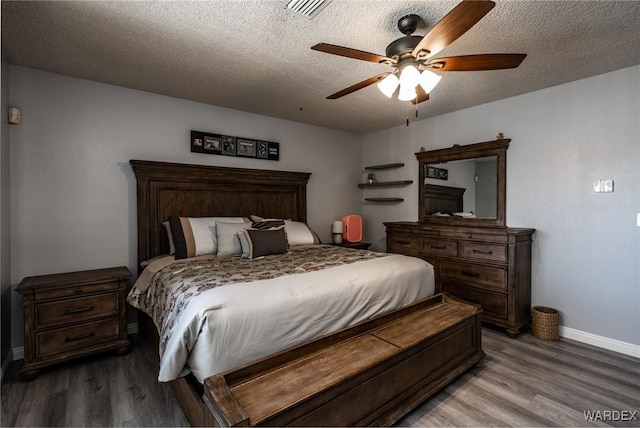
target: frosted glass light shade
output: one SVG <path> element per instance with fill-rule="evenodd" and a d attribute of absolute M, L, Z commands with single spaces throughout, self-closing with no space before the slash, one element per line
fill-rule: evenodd
<path fill-rule="evenodd" d="M 429 70 L 424 70 L 420 76 L 419 83 L 424 90 L 428 94 L 433 90 L 440 80 L 441 76 Z"/>
<path fill-rule="evenodd" d="M 334 221 L 332 224 L 332 233 L 338 233 L 342 234 L 343 232 L 343 222 L 341 221 Z"/>
<path fill-rule="evenodd" d="M 409 87 L 414 88 L 419 84 L 420 78 L 420 72 L 412 65 L 408 65 L 403 68 L 400 77 L 400 82 L 401 86 Z"/>
<path fill-rule="evenodd" d="M 377 84 L 377 85 L 380 90 L 383 94 L 389 98 L 392 96 L 399 84 L 399 78 L 394 74 L 390 74 Z"/>
<path fill-rule="evenodd" d="M 401 101 L 410 101 L 416 98 L 417 97 L 417 93 L 415 87 L 416 86 L 405 86 L 401 84 L 399 93 L 398 98 Z"/>

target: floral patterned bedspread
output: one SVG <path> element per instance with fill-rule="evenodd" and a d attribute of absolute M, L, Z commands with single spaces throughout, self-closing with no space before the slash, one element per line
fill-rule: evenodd
<path fill-rule="evenodd" d="M 292 247 L 288 253 L 253 259 L 247 259 L 238 257 L 220 258 L 213 256 L 204 256 L 174 261 L 163 267 L 151 277 L 148 284 L 136 284 L 128 296 L 128 303 L 151 316 L 160 334 L 160 358 L 162 362 L 167 350 L 167 344 L 171 341 L 172 335 L 178 332 L 175 327 L 180 321 L 181 315 L 191 302 L 204 292 L 220 286 L 272 279 L 287 275 L 301 274 L 368 260 L 386 257 L 390 254 L 325 245 Z M 150 265 L 147 269 L 154 267 Z"/>

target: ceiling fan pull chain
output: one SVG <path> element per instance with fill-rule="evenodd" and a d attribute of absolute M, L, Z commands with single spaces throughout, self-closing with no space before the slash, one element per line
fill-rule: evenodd
<path fill-rule="evenodd" d="M 409 124 L 409 117 L 408 110 L 409 102 L 407 102 L 406 105 L 406 125 L 408 128 Z"/>

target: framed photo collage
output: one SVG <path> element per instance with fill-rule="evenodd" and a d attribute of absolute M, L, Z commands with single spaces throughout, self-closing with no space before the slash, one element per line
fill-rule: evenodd
<path fill-rule="evenodd" d="M 279 159 L 279 143 L 238 137 L 191 130 L 191 152 L 230 156 L 245 157 L 278 161 Z"/>

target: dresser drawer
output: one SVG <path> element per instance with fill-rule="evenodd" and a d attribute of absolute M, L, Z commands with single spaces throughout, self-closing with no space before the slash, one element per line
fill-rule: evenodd
<path fill-rule="evenodd" d="M 507 246 L 504 244 L 461 241 L 460 244 L 460 257 L 463 258 L 494 261 L 506 263 L 507 259 Z"/>
<path fill-rule="evenodd" d="M 63 298 L 76 296 L 80 297 L 88 294 L 109 291 L 118 289 L 119 285 L 118 281 L 110 281 L 101 283 L 87 284 L 54 289 L 35 290 L 35 299 L 39 301 L 44 300 Z"/>
<path fill-rule="evenodd" d="M 486 289 L 490 289 L 500 291 L 507 291 L 507 273 L 505 268 L 484 265 L 448 259 L 445 259 L 440 261 L 440 276 L 444 279 L 470 284 Z"/>
<path fill-rule="evenodd" d="M 49 355 L 86 347 L 104 342 L 118 339 L 119 331 L 119 325 L 117 317 L 100 321 L 85 323 L 77 326 L 57 329 L 36 334 L 36 358 L 44 357 Z"/>
<path fill-rule="evenodd" d="M 484 291 L 472 288 L 446 282 L 442 282 L 442 292 L 448 292 L 460 298 L 470 302 L 480 304 L 483 309 L 483 315 L 506 320 L 508 317 L 507 300 L 507 296 L 502 294 Z"/>
<path fill-rule="evenodd" d="M 457 239 L 478 241 L 485 242 L 499 242 L 506 243 L 506 237 L 501 234 L 497 234 L 485 233 L 473 231 L 448 231 L 440 231 L 439 236 Z"/>
<path fill-rule="evenodd" d="M 421 242 L 421 252 L 425 254 L 435 255 L 439 256 L 443 256 L 456 257 L 458 253 L 458 245 L 456 240 L 450 239 L 445 239 L 429 237 L 422 237 Z"/>
<path fill-rule="evenodd" d="M 109 316 L 117 315 L 119 307 L 118 302 L 119 295 L 116 293 L 109 293 L 109 294 L 90 296 L 82 298 L 70 299 L 46 303 L 40 303 L 35 306 L 35 328 L 38 329 L 78 322 Z"/>
<path fill-rule="evenodd" d="M 399 253 L 418 253 L 419 249 L 419 245 L 420 239 L 418 236 L 406 235 L 392 235 L 389 239 L 389 247 L 387 250 L 388 252 Z"/>

